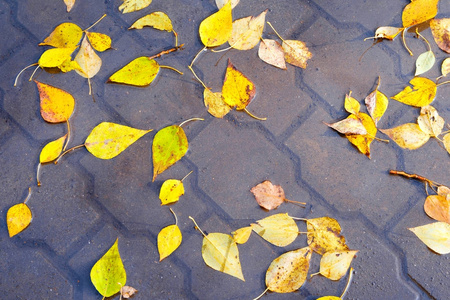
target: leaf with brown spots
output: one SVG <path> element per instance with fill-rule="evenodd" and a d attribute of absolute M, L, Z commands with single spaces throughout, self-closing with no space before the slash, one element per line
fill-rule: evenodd
<path fill-rule="evenodd" d="M 335 219 L 328 217 L 320 217 L 322 218 L 307 219 L 308 243 L 312 250 L 322 255 L 327 252 L 334 251 L 344 251 L 349 250 L 345 242 L 345 237 L 340 234 L 341 230 L 339 223 Z"/>
<path fill-rule="evenodd" d="M 327 252 L 322 256 L 320 264 L 320 274 L 329 279 L 334 280 L 338 280 L 342 278 L 347 272 L 353 259 L 358 251 L 359 250 L 354 250 L 350 251 L 341 251 Z"/>
<path fill-rule="evenodd" d="M 75 100 L 72 95 L 67 92 L 63 90 L 50 85 L 35 81 L 37 85 L 40 97 L 40 109 L 42 118 L 46 121 L 52 123 L 57 123 L 64 122 L 68 121 L 74 110 Z"/>

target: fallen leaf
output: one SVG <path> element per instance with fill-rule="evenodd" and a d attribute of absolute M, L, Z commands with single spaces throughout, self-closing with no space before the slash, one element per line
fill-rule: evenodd
<path fill-rule="evenodd" d="M 374 139 L 377 133 L 377 129 L 374 122 L 370 116 L 364 113 L 359 113 L 358 116 L 354 115 L 350 115 L 347 119 L 359 119 L 365 127 L 367 134 L 361 135 L 355 134 L 357 135 L 346 135 L 347 139 L 354 145 L 358 148 L 358 150 L 369 158 L 370 158 L 370 145 Z"/>
<path fill-rule="evenodd" d="M 450 18 L 444 18 L 442 19 L 432 19 L 430 22 L 430 28 L 434 39 L 439 48 L 448 53 L 450 53 Z"/>
<path fill-rule="evenodd" d="M 165 181 L 164 182 L 160 191 L 159 197 L 161 201 L 161 205 L 166 205 L 172 203 L 174 203 L 178 201 L 180 196 L 185 194 L 184 193 L 184 186 L 182 181 L 180 180 L 173 179 L 169 179 Z"/>
<path fill-rule="evenodd" d="M 365 104 L 370 116 L 371 116 L 376 126 L 378 122 L 384 114 L 387 109 L 388 105 L 389 102 L 387 97 L 382 93 L 378 90 L 379 82 L 375 90 L 370 93 L 365 99 Z"/>
<path fill-rule="evenodd" d="M 412 150 L 418 149 L 422 146 L 429 140 L 430 136 L 429 134 L 423 132 L 417 124 L 413 123 L 407 123 L 397 127 L 389 129 L 380 129 L 381 132 L 387 135 L 402 148 Z"/>
<path fill-rule="evenodd" d="M 136 293 L 139 291 L 130 286 L 123 286 L 120 291 L 122 297 L 126 299 L 131 297 Z"/>
<path fill-rule="evenodd" d="M 163 12 L 157 11 L 159 12 L 154 12 L 143 17 L 142 17 L 132 24 L 129 28 L 130 29 L 141 29 L 146 26 L 152 27 L 159 30 L 164 31 L 164 30 L 170 32 L 173 30 L 173 26 L 171 21 L 167 14 Z"/>
<path fill-rule="evenodd" d="M 348 118 L 343 120 L 342 120 L 332 124 L 324 123 L 328 126 L 343 134 L 350 135 L 366 135 L 367 131 L 360 119 L 356 118 Z"/>
<path fill-rule="evenodd" d="M 105 297 L 109 297 L 119 292 L 122 286 L 126 285 L 126 272 L 122 261 L 120 255 L 118 248 L 118 238 L 113 245 L 94 265 L 91 270 L 90 275 L 92 283 L 100 294 Z"/>
<path fill-rule="evenodd" d="M 348 95 L 347 93 L 345 97 L 344 106 L 345 110 L 351 114 L 353 114 L 358 115 L 360 111 L 360 105 L 358 101 L 355 98 L 351 97 L 351 92 L 352 94 L 351 90 Z"/>
<path fill-rule="evenodd" d="M 51 46 L 58 48 L 73 48 L 77 46 L 82 37 L 83 30 L 77 25 L 73 23 L 62 23 L 56 27 L 49 36 L 45 38 L 43 42 L 38 45 L 41 46 L 46 45 Z"/>
<path fill-rule="evenodd" d="M 157 239 L 158 250 L 160 257 L 160 261 L 167 257 L 177 249 L 180 245 L 182 241 L 182 236 L 181 232 L 179 228 L 176 224 L 173 224 L 163 228 L 159 233 Z"/>
<path fill-rule="evenodd" d="M 445 223 L 450 223 L 450 201 L 449 197 L 442 195 L 430 195 L 425 199 L 424 209 L 427 215 L 432 218 L 438 221 L 447 222 Z"/>
<path fill-rule="evenodd" d="M 439 195 L 447 197 L 450 193 L 450 188 L 440 185 L 442 186 L 439 186 L 437 190 L 438 194 Z"/>
<path fill-rule="evenodd" d="M 416 69 L 415 76 L 421 75 L 422 74 L 426 72 L 432 68 L 435 62 L 435 57 L 434 53 L 430 50 L 419 55 L 416 61 Z"/>
<path fill-rule="evenodd" d="M 257 45 L 261 38 L 264 27 L 267 10 L 256 17 L 251 16 L 239 19 L 234 21 L 232 27 L 232 33 L 228 41 L 231 47 L 240 50 L 247 50 L 251 49 Z"/>
<path fill-rule="evenodd" d="M 213 47 L 221 45 L 226 42 L 227 42 L 231 35 L 232 31 L 232 14 L 231 3 L 229 0 L 219 11 L 215 13 L 204 19 L 201 23 L 199 28 L 199 32 L 200 38 L 203 44 L 207 47 Z"/>
<path fill-rule="evenodd" d="M 7 225 L 8 229 L 9 237 L 13 237 L 24 230 L 28 227 L 32 220 L 32 215 L 31 211 L 28 206 L 24 203 L 20 203 L 13 206 L 8 209 L 6 218 L 7 220 Z"/>
<path fill-rule="evenodd" d="M 73 70 L 77 70 L 81 72 L 83 72 L 83 71 L 77 62 L 72 60 L 71 57 L 68 57 L 66 61 L 65 61 L 59 66 L 57 67 L 63 72 L 68 72 Z"/>
<path fill-rule="evenodd" d="M 335 296 L 325 296 L 321 297 L 316 299 L 317 300 L 342 300 L 342 298 Z"/>
<path fill-rule="evenodd" d="M 298 249 L 296 250 L 287 252 L 272 261 L 266 273 L 265 281 L 267 288 L 271 291 L 279 293 L 289 293 L 298 290 L 303 285 L 307 278 L 307 274 L 309 269 L 309 262 L 311 258 L 312 250 L 308 247 Z"/>
<path fill-rule="evenodd" d="M 450 155 L 450 133 L 448 133 L 444 135 L 443 139 L 443 143 L 445 148 Z"/>
<path fill-rule="evenodd" d="M 262 39 L 259 47 L 258 54 L 259 58 L 265 62 L 281 69 L 286 69 L 286 67 L 283 48 L 281 46 L 277 41 L 269 39 Z"/>
<path fill-rule="evenodd" d="M 231 107 L 225 103 L 221 92 L 217 92 L 215 93 L 208 89 L 204 89 L 204 105 L 208 108 L 208 112 L 212 115 L 217 118 L 223 118 L 231 109 Z"/>
<path fill-rule="evenodd" d="M 258 224 L 251 224 L 252 229 L 259 235 L 268 242 L 280 247 L 284 247 L 292 243 L 297 237 L 299 233 L 298 227 L 294 220 L 286 213 L 282 213 L 280 214 L 276 214 L 257 221 Z"/>
<path fill-rule="evenodd" d="M 252 231 L 252 227 L 251 226 L 247 226 L 236 230 L 237 231 L 232 232 L 233 238 L 234 241 L 239 244 L 243 244 L 247 242 L 250 236 Z"/>
<path fill-rule="evenodd" d="M 176 125 L 173 125 L 166 127 L 157 132 L 154 138 L 152 147 L 153 155 L 153 182 L 157 176 L 174 164 L 184 156 L 188 149 L 188 141 L 184 131 L 180 126 Z"/>
<path fill-rule="evenodd" d="M 428 134 L 433 137 L 436 137 L 441 134 L 443 128 L 445 124 L 445 120 L 440 116 L 435 108 L 429 105 L 430 106 L 425 106 L 421 108 L 420 115 L 417 122 L 420 128 L 424 133 Z"/>
<path fill-rule="evenodd" d="M 154 59 L 150 59 L 147 57 L 138 57 L 120 69 L 116 72 L 109 78 L 107 82 L 119 83 L 137 86 L 147 86 L 154 80 L 160 69 L 159 65 Z"/>
<path fill-rule="evenodd" d="M 75 103 L 75 100 L 72 95 L 67 92 L 63 90 L 47 84 L 39 82 L 35 80 L 35 82 L 37 85 L 40 97 L 40 110 L 42 118 L 46 121 L 52 123 L 56 123 L 65 122 L 69 119 L 73 112 Z"/>
<path fill-rule="evenodd" d="M 82 42 L 80 49 L 77 54 L 74 60 L 78 63 L 82 70 L 83 71 L 75 70 L 79 75 L 85 78 L 91 78 L 95 76 L 99 71 L 101 67 L 102 63 L 101 59 L 95 52 L 92 48 L 86 36 L 85 36 Z"/>
<path fill-rule="evenodd" d="M 55 48 L 49 49 L 44 52 L 39 59 L 38 63 L 40 67 L 45 68 L 52 68 L 56 67 L 58 68 L 66 62 L 71 60 L 71 55 L 75 50 L 78 47 L 76 46 L 68 48 Z"/>
<path fill-rule="evenodd" d="M 40 163 L 42 164 L 47 163 L 53 161 L 58 158 L 62 151 L 67 137 L 67 134 L 56 140 L 50 142 L 45 145 L 41 151 L 40 156 Z"/>
<path fill-rule="evenodd" d="M 260 206 L 268 210 L 276 209 L 280 205 L 285 201 L 285 195 L 284 191 L 280 185 L 274 185 L 269 181 L 267 180 L 257 185 L 250 190 L 254 195 L 257 202 Z"/>
<path fill-rule="evenodd" d="M 236 7 L 236 5 L 241 1 L 239 0 L 215 0 L 216 4 L 218 8 L 219 9 L 223 7 L 227 2 L 231 2 L 231 7 L 232 9 Z"/>
<path fill-rule="evenodd" d="M 230 235 L 221 233 L 210 233 L 203 238 L 202 252 L 202 256 L 206 264 L 213 269 L 230 275 L 245 281 L 242 272 L 239 256 L 239 252 L 236 244 Z"/>
<path fill-rule="evenodd" d="M 378 39 L 380 38 L 383 39 L 393 40 L 403 29 L 404 28 L 400 28 L 388 26 L 384 26 L 377 28 L 377 30 L 375 32 L 375 38 Z"/>
<path fill-rule="evenodd" d="M 411 0 L 411 3 L 409 4 L 403 9 L 402 16 L 403 27 L 410 27 L 424 22 L 433 18 L 437 15 L 438 9 L 437 7 L 439 0 Z"/>
<path fill-rule="evenodd" d="M 307 68 L 307 62 L 313 55 L 309 50 L 304 42 L 296 40 L 283 40 L 282 47 L 285 53 L 285 59 L 287 63 L 303 68 Z"/>
<path fill-rule="evenodd" d="M 446 254 L 450 253 L 450 224 L 443 222 L 437 222 L 429 224 L 412 228 L 407 228 L 411 231 L 424 243 L 432 250 L 440 254 Z"/>
<path fill-rule="evenodd" d="M 421 107 L 429 105 L 433 101 L 435 97 L 437 88 L 436 83 L 427 78 L 419 77 L 414 77 L 409 83 L 414 87 L 406 86 L 404 90 L 399 93 L 391 98 L 405 104 L 417 107 Z"/>
<path fill-rule="evenodd" d="M 234 67 L 230 60 L 228 60 L 228 64 L 222 89 L 222 95 L 225 103 L 231 107 L 236 107 L 237 110 L 244 110 L 254 97 L 256 92 L 256 89 L 253 83 L 243 74 Z"/>
<path fill-rule="evenodd" d="M 123 0 L 123 2 L 119 7 L 119 12 L 120 10 L 123 14 L 137 11 L 145 8 L 149 6 L 152 2 L 152 0 Z"/>
<path fill-rule="evenodd" d="M 445 59 L 444 60 L 442 63 L 441 68 L 441 72 L 443 77 L 447 76 L 450 72 L 450 57 Z"/>
<path fill-rule="evenodd" d="M 338 280 L 342 278 L 347 272 L 353 259 L 358 251 L 357 249 L 353 251 L 338 251 L 328 252 L 324 253 L 321 259 L 320 264 L 320 274 L 329 279 L 334 280 Z"/>
<path fill-rule="evenodd" d="M 103 159 L 110 159 L 115 157 L 144 135 L 153 130 L 141 130 L 118 124 L 107 122 L 102 122 L 93 129 L 87 138 L 84 145 L 89 152 L 98 158 Z"/>
<path fill-rule="evenodd" d="M 309 219 L 306 221 L 307 225 L 308 238 L 307 241 L 312 250 L 322 255 L 327 252 L 340 251 L 347 251 L 348 248 L 345 242 L 345 237 L 340 234 L 341 228 L 339 224 L 335 219 L 328 217 L 320 217 L 322 218 Z"/>
<path fill-rule="evenodd" d="M 100 33 L 94 32 L 88 32 L 87 30 L 86 35 L 89 41 L 93 48 L 97 51 L 102 52 L 106 50 L 111 49 L 111 43 L 112 43 L 111 39 L 108 35 Z"/>
<path fill-rule="evenodd" d="M 75 5 L 75 0 L 64 0 L 64 2 L 67 8 L 67 12 L 70 12 L 73 7 L 74 3 Z"/>

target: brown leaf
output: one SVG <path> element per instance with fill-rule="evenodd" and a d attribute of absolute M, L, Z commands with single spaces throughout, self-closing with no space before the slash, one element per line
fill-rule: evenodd
<path fill-rule="evenodd" d="M 341 228 L 339 224 L 335 219 L 328 217 L 320 217 L 322 218 L 309 219 L 307 220 L 308 242 L 309 246 L 316 252 L 322 255 L 327 252 L 334 251 L 345 251 L 349 249 L 345 242 L 345 237 L 340 234 Z"/>
<path fill-rule="evenodd" d="M 442 19 L 434 19 L 430 21 L 430 28 L 432 32 L 435 41 L 439 48 L 448 53 L 450 53 L 450 18 L 446 18 Z"/>
<path fill-rule="evenodd" d="M 257 202 L 260 206 L 268 210 L 276 209 L 279 205 L 285 201 L 285 195 L 284 191 L 280 185 L 274 185 L 269 181 L 267 180 L 254 187 L 250 190 L 254 195 Z"/>
<path fill-rule="evenodd" d="M 269 39 L 262 39 L 259 47 L 258 54 L 261 60 L 265 62 L 281 69 L 286 69 L 285 59 L 285 55 L 282 47 L 277 41 Z"/>

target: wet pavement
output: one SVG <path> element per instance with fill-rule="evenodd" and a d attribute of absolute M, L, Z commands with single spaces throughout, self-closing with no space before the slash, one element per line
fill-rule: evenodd
<path fill-rule="evenodd" d="M 407 1 L 350 1 L 244 0 L 233 10 L 233 19 L 258 14 L 268 8 L 267 18 L 284 38 L 303 40 L 314 55 L 305 70 L 289 65 L 287 70 L 281 70 L 260 61 L 256 50 L 203 53 L 194 66 L 195 71 L 215 92 L 220 90 L 228 59 L 256 85 L 257 96 L 248 108 L 257 116 L 267 116 L 267 121 L 258 121 L 241 112 L 232 111 L 223 119 L 215 119 L 203 108 L 203 87 L 194 79 L 187 67 L 202 46 L 197 30 L 201 21 L 217 10 L 213 0 L 155 1 L 146 9 L 123 15 L 118 10 L 121 1 L 78 0 L 70 13 L 66 13 L 63 1 L 23 0 L 0 0 L 0 20 L 4 32 L 0 37 L 0 156 L 2 193 L 0 204 L 0 289 L 3 299 L 102 299 L 88 277 L 92 266 L 119 237 L 119 248 L 127 273 L 127 284 L 140 290 L 134 299 L 253 299 L 265 289 L 265 273 L 271 261 L 286 251 L 306 246 L 306 236 L 302 235 L 292 244 L 284 248 L 270 245 L 255 234 L 239 250 L 245 282 L 207 267 L 201 257 L 202 237 L 188 217 L 193 216 L 204 231 L 228 233 L 272 214 L 286 212 L 293 216 L 307 218 L 329 216 L 339 220 L 350 249 L 360 250 L 352 263 L 355 275 L 345 299 L 449 299 L 449 257 L 432 252 L 407 228 L 432 223 L 422 209 L 426 194 L 422 183 L 388 175 L 389 169 L 397 169 L 419 174 L 444 184 L 450 185 L 449 156 L 435 140 L 415 151 L 403 150 L 393 143 L 373 142 L 371 160 L 359 153 L 346 139 L 322 123 L 340 120 L 348 115 L 343 108 L 345 94 L 352 90 L 352 96 L 361 101 L 375 88 L 377 77 L 381 76 L 380 90 L 388 96 L 397 94 L 414 76 L 416 55 L 427 50 L 425 44 L 408 33 L 407 40 L 415 56 L 409 56 L 399 39 L 377 44 L 360 57 L 372 43 L 363 39 L 374 35 L 375 28 L 385 25 L 401 27 L 401 12 Z M 42 146 L 66 133 L 66 125 L 46 123 L 40 116 L 38 92 L 35 83 L 27 81 L 32 71 L 28 69 L 19 79 L 17 87 L 13 87 L 14 79 L 22 68 L 38 60 L 44 48 L 37 46 L 59 23 L 73 22 L 85 29 L 106 13 L 107 17 L 93 29 L 111 36 L 114 49 L 99 54 L 104 64 L 92 81 L 95 101 L 88 94 L 88 82 L 74 72 L 55 74 L 38 71 L 34 78 L 70 92 L 77 101 L 71 121 L 72 133 L 71 145 L 82 144 L 92 128 L 104 120 L 143 129 L 154 129 L 114 159 L 101 161 L 82 148 L 63 157 L 58 165 L 44 165 L 41 172 L 42 187 L 36 187 L 36 170 Z M 182 70 L 183 76 L 164 68 L 150 87 L 142 88 L 104 83 L 110 75 L 136 57 L 152 55 L 173 46 L 173 34 L 152 29 L 126 30 L 135 20 L 153 11 L 165 11 L 171 19 L 185 49 L 160 57 L 157 62 Z M 152 182 L 151 141 L 157 130 L 194 117 L 206 119 L 184 125 L 189 142 L 187 155 Z M 173 207 L 184 239 L 181 247 L 160 263 L 156 242 L 158 231 L 175 221 L 168 208 L 160 205 L 158 194 L 164 179 L 182 179 L 190 171 L 194 172 L 184 181 L 185 193 Z M 314 299 L 327 295 L 340 295 L 347 280 L 333 281 L 314 275 L 296 292 L 288 294 L 269 293 L 261 299 Z M 288 199 L 307 202 L 306 209 L 286 203 L 271 213 L 260 209 L 249 189 L 266 179 L 283 187 Z M 9 207 L 23 201 L 31 185 L 33 193 L 28 203 L 33 213 L 33 221 L 26 230 L 9 239 L 5 216 Z M 388 110 L 379 123 L 379 128 L 389 128 L 416 120 L 419 110 L 391 100 Z M 450 120 L 450 109 L 446 104 L 449 87 L 441 86 L 433 103 L 445 120 Z M 440 75 L 440 63 L 447 56 L 432 43 L 437 63 L 424 77 L 435 78 Z M 450 1 L 440 1 L 438 17 L 450 17 Z M 309 273 L 318 272 L 320 256 L 313 254 Z M 274 33 L 267 25 L 262 37 L 277 39 Z M 427 28 L 422 34 L 432 42 L 432 34 Z M 300 231 L 307 227 L 299 221 Z"/>

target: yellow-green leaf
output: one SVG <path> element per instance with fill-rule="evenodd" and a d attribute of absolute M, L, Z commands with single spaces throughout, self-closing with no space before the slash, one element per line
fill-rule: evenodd
<path fill-rule="evenodd" d="M 351 262 L 355 256 L 358 251 L 354 250 L 355 251 L 340 251 L 328 252 L 324 253 L 321 259 L 320 264 L 320 274 L 329 279 L 334 280 L 338 280 L 342 278 L 346 274 L 348 269 L 350 266 Z"/>
<path fill-rule="evenodd" d="M 407 228 L 411 231 L 424 243 L 431 249 L 436 252 L 440 254 L 446 254 L 450 253 L 450 224 L 443 222 L 437 222 L 429 224 L 412 228 Z"/>
<path fill-rule="evenodd" d="M 262 39 L 258 50 L 258 54 L 259 58 L 265 62 L 281 69 L 286 69 L 285 59 L 285 55 L 282 47 L 277 41 L 269 39 Z"/>
<path fill-rule="evenodd" d="M 85 146 L 90 153 L 99 158 L 104 159 L 111 159 L 118 155 L 141 137 L 152 130 L 141 130 L 118 124 L 107 122 L 102 122 L 93 129 L 85 141 Z"/>
<path fill-rule="evenodd" d="M 99 71 L 101 67 L 102 63 L 101 59 L 95 52 L 88 41 L 86 35 L 82 42 L 80 49 L 77 54 L 74 60 L 78 63 L 82 71 L 75 70 L 79 75 L 85 78 L 91 78 L 95 76 Z"/>
<path fill-rule="evenodd" d="M 285 59 L 287 63 L 303 68 L 307 68 L 307 62 L 313 55 L 309 50 L 304 42 L 296 40 L 283 40 L 282 47 L 285 53 Z"/>
<path fill-rule="evenodd" d="M 143 9 L 149 6 L 152 2 L 152 0 L 123 0 L 123 2 L 119 7 L 119 11 L 121 11 L 124 15 L 125 13 L 134 12 Z"/>
<path fill-rule="evenodd" d="M 119 83 L 137 86 L 146 86 L 150 84 L 154 79 L 158 73 L 160 68 L 159 64 L 153 59 L 149 59 L 148 57 L 138 57 L 113 74 L 108 80 L 108 82 Z"/>
<path fill-rule="evenodd" d="M 450 53 L 450 18 L 445 18 L 441 19 L 432 19 L 430 22 L 430 28 L 433 35 L 435 41 L 439 48 L 448 53 Z"/>
<path fill-rule="evenodd" d="M 69 119 L 73 112 L 75 103 L 75 100 L 72 95 L 65 91 L 56 87 L 36 81 L 35 82 L 37 85 L 40 97 L 40 110 L 42 118 L 46 121 L 52 123 L 56 123 L 65 122 Z"/>
<path fill-rule="evenodd" d="M 434 100 L 436 93 L 437 88 L 436 83 L 429 79 L 421 77 L 414 77 L 409 83 L 414 87 L 406 86 L 405 89 L 393 97 L 391 98 L 405 104 L 417 107 L 422 107 L 430 104 Z"/>
<path fill-rule="evenodd" d="M 402 148 L 412 150 L 418 149 L 423 145 L 429 140 L 430 136 L 429 134 L 423 132 L 420 128 L 418 124 L 412 123 L 407 123 L 397 127 L 389 129 L 380 129 L 380 131 L 387 135 Z"/>
<path fill-rule="evenodd" d="M 159 197 L 161 201 L 161 205 L 165 205 L 176 202 L 178 201 L 180 196 L 184 194 L 184 186 L 182 180 L 169 179 L 165 181 L 164 182 L 161 188 Z"/>
<path fill-rule="evenodd" d="M 424 133 L 428 134 L 433 137 L 436 137 L 440 135 L 445 124 L 445 120 L 441 117 L 435 108 L 430 105 L 429 106 L 425 106 L 421 108 L 420 115 L 417 122 L 420 128 Z"/>
<path fill-rule="evenodd" d="M 239 252 L 236 244 L 230 235 L 221 233 L 211 233 L 203 238 L 202 252 L 202 256 L 206 264 L 210 267 L 216 270 L 230 275 L 245 281 L 242 272 L 239 256 Z"/>
<path fill-rule="evenodd" d="M 24 203 L 19 203 L 9 208 L 6 216 L 7 220 L 7 224 L 9 236 L 12 237 L 19 233 L 28 227 L 32 220 L 32 215 L 31 211 L 28 206 Z"/>
<path fill-rule="evenodd" d="M 243 244 L 247 242 L 250 236 L 252 231 L 252 227 L 251 226 L 247 226 L 236 230 L 237 231 L 232 232 L 233 238 L 235 242 L 239 244 Z"/>
<path fill-rule="evenodd" d="M 204 19 L 201 23 L 199 28 L 199 32 L 200 38 L 203 44 L 207 47 L 213 47 L 221 45 L 226 42 L 227 42 L 231 35 L 232 31 L 232 14 L 231 3 L 229 0 L 219 11 L 215 13 Z"/>
<path fill-rule="evenodd" d="M 59 67 L 68 60 L 70 61 L 71 59 L 71 55 L 73 52 L 77 47 L 75 45 L 74 47 L 66 48 L 55 48 L 49 49 L 44 52 L 39 59 L 38 63 L 40 67 L 44 68 L 48 68 Z"/>
<path fill-rule="evenodd" d="M 180 245 L 182 241 L 182 236 L 181 232 L 179 228 L 176 224 L 174 224 L 163 228 L 159 233 L 157 239 L 158 250 L 160 255 L 160 261 L 167 257 L 177 249 Z"/>
<path fill-rule="evenodd" d="M 364 113 L 359 113 L 357 116 L 352 114 L 347 118 L 359 119 L 362 123 L 366 129 L 367 134 L 363 135 L 346 135 L 347 139 L 354 145 L 358 148 L 359 151 L 364 154 L 370 159 L 370 145 L 377 133 L 377 129 L 374 122 L 370 116 Z"/>
<path fill-rule="evenodd" d="M 225 103 L 221 92 L 217 92 L 215 93 L 208 89 L 204 89 L 204 101 L 205 107 L 207 107 L 210 114 L 217 118 L 223 118 L 231 109 L 231 107 Z"/>
<path fill-rule="evenodd" d="M 174 164 L 184 156 L 188 149 L 188 141 L 184 131 L 180 126 L 176 125 L 172 125 L 164 128 L 159 131 L 155 136 L 153 142 L 152 148 L 153 154 L 153 181 L 155 180 L 158 174 L 160 174 Z"/>
<path fill-rule="evenodd" d="M 345 95 L 344 107 L 347 112 L 357 115 L 360 111 L 360 104 L 355 98 L 351 97 L 351 90 L 350 93 Z"/>
<path fill-rule="evenodd" d="M 120 255 L 118 247 L 118 238 L 113 245 L 94 265 L 91 270 L 90 274 L 91 280 L 93 284 L 97 290 L 102 296 L 107 297 L 114 295 L 120 291 L 122 286 L 125 286 L 126 282 L 126 272 L 122 261 Z"/>
<path fill-rule="evenodd" d="M 61 153 L 63 149 L 63 147 L 67 137 L 67 134 L 62 137 L 56 140 L 52 141 L 45 145 L 40 154 L 40 163 L 42 164 L 50 162 L 58 158 Z"/>
<path fill-rule="evenodd" d="M 349 250 L 345 242 L 345 237 L 340 234 L 341 228 L 339 224 L 335 219 L 328 217 L 320 217 L 322 218 L 308 219 L 307 222 L 308 239 L 307 241 L 312 250 L 322 255 L 327 252 L 334 251 L 344 251 Z"/>
<path fill-rule="evenodd" d="M 159 30 L 164 30 L 170 32 L 173 30 L 173 26 L 171 21 L 167 14 L 159 11 L 158 12 L 154 12 L 143 17 L 142 17 L 132 24 L 130 28 L 128 29 L 141 29 L 145 26 L 149 26 Z"/>
<path fill-rule="evenodd" d="M 287 252 L 272 261 L 266 273 L 265 281 L 267 288 L 271 291 L 279 293 L 288 293 L 296 291 L 303 285 L 307 278 L 307 274 L 309 269 L 309 263 L 312 252 L 308 246 L 307 247 Z"/>
<path fill-rule="evenodd" d="M 405 7 L 402 13 L 402 17 L 403 27 L 408 27 L 422 23 L 433 18 L 437 15 L 438 9 L 437 7 L 439 0 L 412 0 L 410 4 Z"/>
<path fill-rule="evenodd" d="M 94 32 L 88 32 L 87 30 L 86 34 L 87 38 L 88 38 L 90 43 L 95 50 L 101 52 L 111 48 L 111 43 L 112 43 L 111 39 L 108 35 L 100 33 Z"/>
<path fill-rule="evenodd" d="M 387 97 L 381 92 L 378 89 L 378 85 L 377 88 L 372 92 L 365 98 L 365 104 L 368 111 L 374 122 L 374 123 L 376 127 L 378 122 L 384 114 L 387 109 L 389 101 Z"/>
<path fill-rule="evenodd" d="M 298 227 L 295 221 L 286 213 L 276 214 L 257 221 L 258 224 L 251 224 L 252 229 L 265 240 L 275 245 L 280 247 L 284 247 L 292 243 L 297 237 L 299 233 Z"/>
<path fill-rule="evenodd" d="M 228 60 L 228 64 L 222 89 L 222 95 L 225 103 L 231 107 L 235 107 L 236 105 L 237 110 L 244 110 L 254 97 L 257 90 L 256 89 L 252 81 L 251 81 L 243 74 L 234 67 L 230 60 Z"/>
<path fill-rule="evenodd" d="M 434 53 L 430 50 L 419 55 L 416 61 L 416 69 L 415 76 L 420 75 L 426 72 L 432 68 L 435 62 L 435 57 Z"/>
<path fill-rule="evenodd" d="M 228 41 L 231 47 L 240 50 L 247 50 L 251 49 L 259 43 L 264 27 L 267 10 L 256 17 L 251 16 L 244 18 L 239 19 L 234 21 L 232 27 L 232 33 Z"/>
<path fill-rule="evenodd" d="M 78 44 L 82 37 L 83 30 L 77 25 L 73 23 L 63 23 L 58 25 L 47 38 L 45 38 L 43 42 L 39 44 L 40 46 L 45 45 L 52 46 L 58 48 L 74 48 Z"/>

